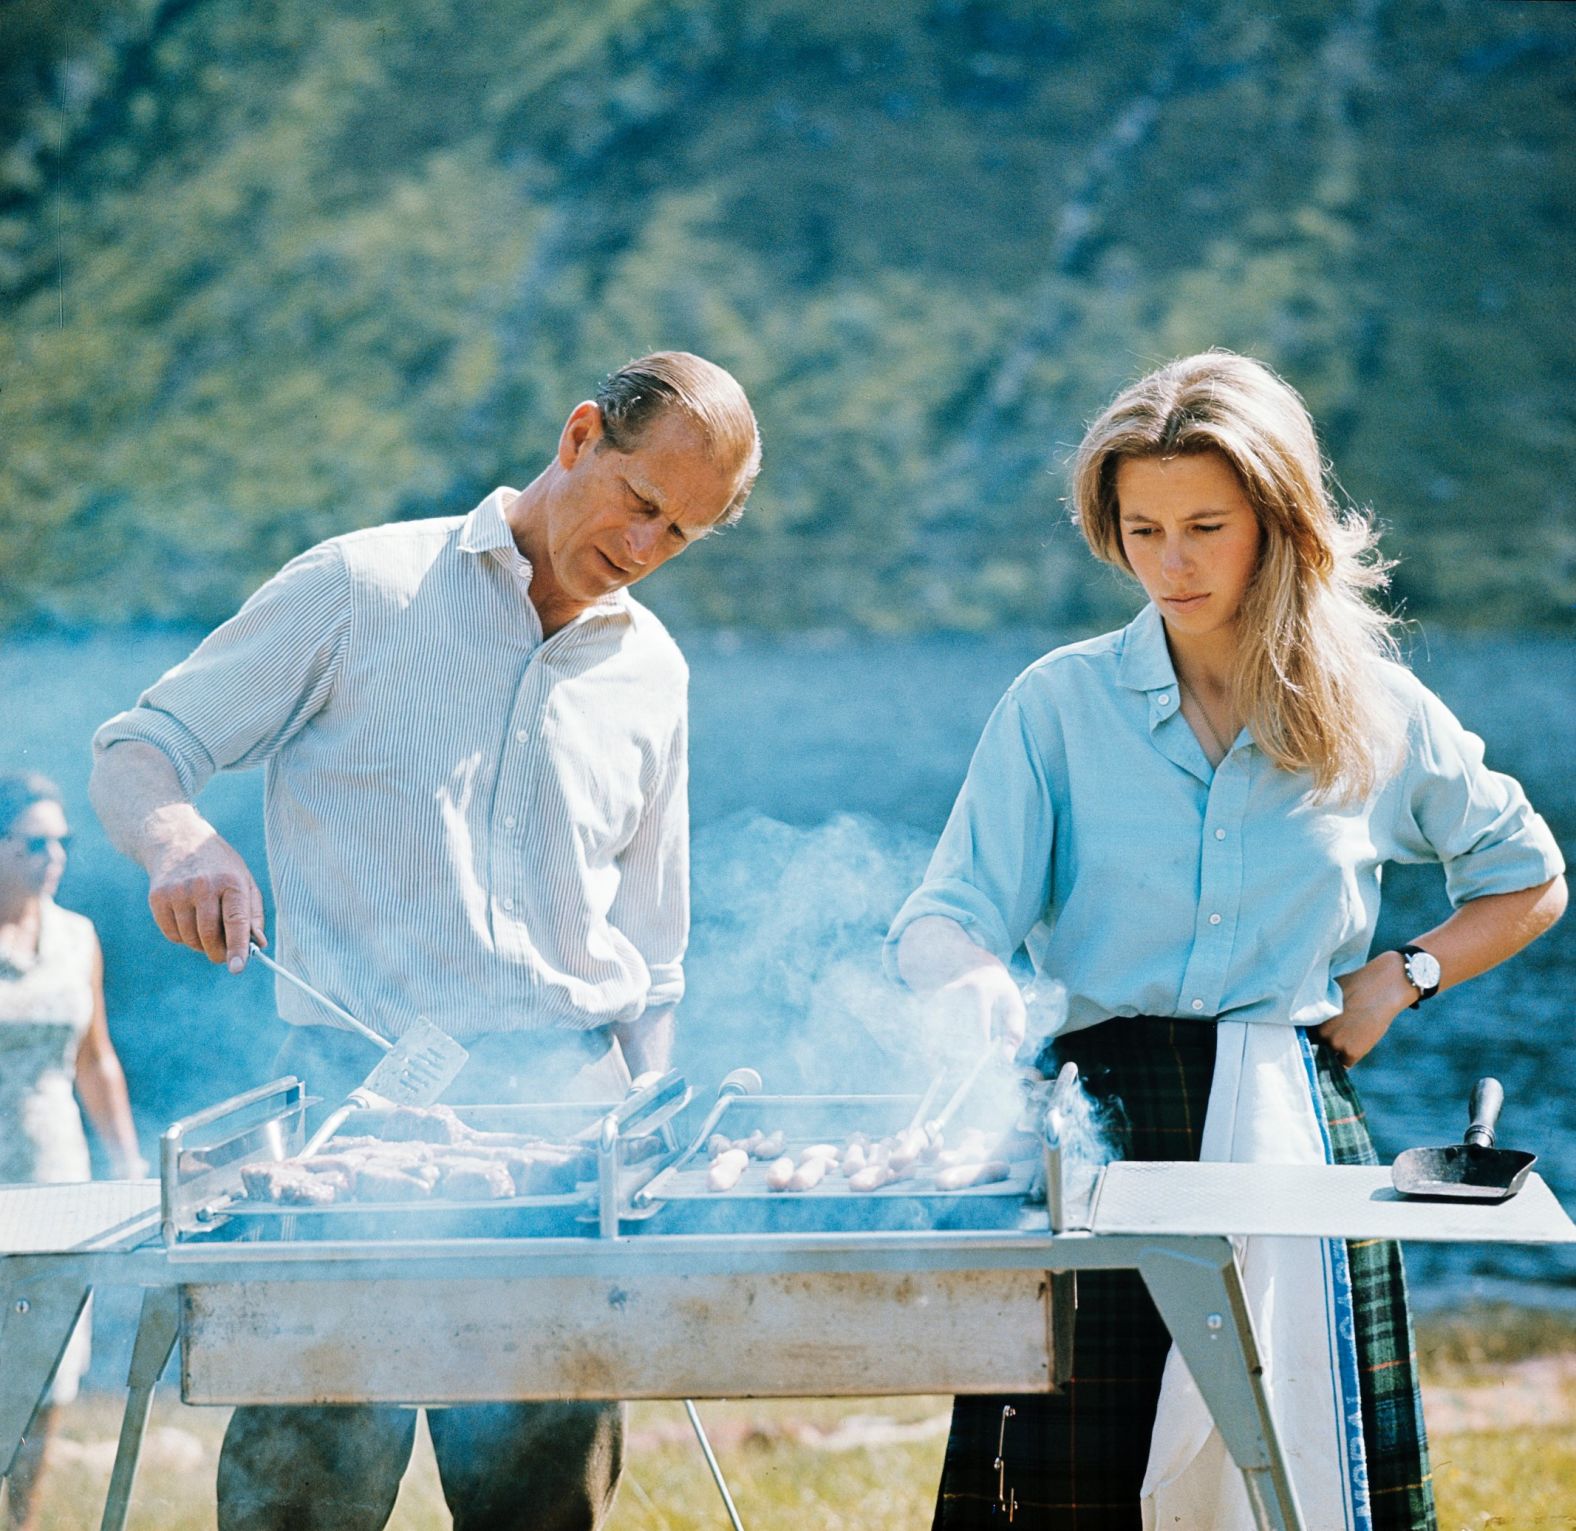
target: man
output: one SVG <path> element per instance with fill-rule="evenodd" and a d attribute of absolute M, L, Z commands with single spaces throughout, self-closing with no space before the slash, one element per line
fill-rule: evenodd
<path fill-rule="evenodd" d="M 736 380 L 699 356 L 665 351 L 628 364 L 568 416 L 552 461 L 522 493 L 499 488 L 466 517 L 383 525 L 333 539 L 300 555 L 95 739 L 94 803 L 114 843 L 148 871 L 150 907 L 162 934 L 238 971 L 264 936 L 260 888 L 242 859 L 199 814 L 192 801 L 215 770 L 266 766 L 266 827 L 281 962 L 391 1038 L 425 1015 L 452 1033 L 473 1055 L 446 1099 L 530 1099 L 590 1092 L 667 1061 L 688 927 L 686 669 L 673 640 L 625 589 L 741 513 L 761 461 L 756 421 Z M 434 1410 L 428 1421 L 457 1531 L 594 1527 L 610 1505 L 622 1460 L 620 1405 L 505 1405 Z M 414 1435 L 411 1409 L 237 1409 L 219 1465 L 220 1528 L 381 1528 L 390 1514 Z M 278 1062 L 331 1102 L 349 1091 L 376 1058 L 296 988 L 277 985 L 276 1004 L 292 1030 Z"/>

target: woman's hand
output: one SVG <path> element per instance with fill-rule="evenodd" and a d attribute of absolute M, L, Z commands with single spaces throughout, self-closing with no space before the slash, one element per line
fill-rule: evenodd
<path fill-rule="evenodd" d="M 1026 1013 L 1023 997 L 1005 964 L 991 952 L 977 945 L 954 920 L 933 915 L 918 919 L 903 932 L 898 949 L 898 968 L 910 988 L 929 1002 L 928 1008 L 949 1035 L 977 1036 L 980 1046 L 999 1035 L 1015 1051 L 1025 1035 Z"/>
<path fill-rule="evenodd" d="M 1329 1044 L 1339 1061 L 1347 1067 L 1355 1065 L 1379 1043 L 1396 1017 L 1417 999 L 1417 991 L 1406 978 L 1403 959 L 1398 951 L 1386 951 L 1337 981 L 1343 995 L 1343 1011 L 1312 1030 L 1314 1037 Z"/>
<path fill-rule="evenodd" d="M 1025 1035 L 1026 1011 L 1021 992 L 1008 971 L 992 955 L 988 961 L 966 971 L 936 989 L 929 998 L 929 1009 L 940 1018 L 949 1035 L 976 1035 L 981 1048 L 994 1037 L 1002 1039 L 1009 1051 L 1015 1053 Z"/>
<path fill-rule="evenodd" d="M 1443 992 L 1497 965 L 1522 949 L 1559 919 L 1567 904 L 1567 888 L 1562 876 L 1539 885 L 1512 893 L 1487 895 L 1463 903 L 1446 921 L 1413 939 L 1439 961 L 1442 972 L 1437 992 Z M 1357 1062 L 1376 1046 L 1396 1016 L 1419 997 L 1405 975 L 1404 962 L 1398 950 L 1380 953 L 1361 968 L 1338 979 L 1344 998 L 1343 1012 L 1313 1030 L 1312 1035 L 1330 1044 L 1343 1065 Z"/>

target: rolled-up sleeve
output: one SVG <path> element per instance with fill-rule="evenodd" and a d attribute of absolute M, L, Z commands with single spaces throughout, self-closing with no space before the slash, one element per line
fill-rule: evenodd
<path fill-rule="evenodd" d="M 250 768 L 268 761 L 328 700 L 352 625 L 349 583 L 341 552 L 330 542 L 301 554 L 259 589 L 234 616 L 211 633 L 195 651 L 142 694 L 135 707 L 108 720 L 93 737 L 95 756 L 121 742 L 136 741 L 154 746 L 170 758 L 184 793 L 193 798 L 217 770 Z"/>
<path fill-rule="evenodd" d="M 650 983 L 644 1006 L 648 1012 L 676 1005 L 684 994 L 683 960 L 689 932 L 689 827 L 686 717 L 681 713 L 665 757 L 659 767 L 634 837 L 619 858 L 620 884 L 609 911 L 609 922 L 634 945 L 647 965 Z"/>
<path fill-rule="evenodd" d="M 1395 860 L 1440 862 L 1444 868 L 1448 895 L 1454 907 L 1478 898 L 1536 887 L 1563 873 L 1565 863 L 1550 829 L 1532 808 L 1518 782 L 1485 766 L 1483 741 L 1464 727 L 1438 698 L 1419 686 L 1420 702 L 1413 719 L 1398 834 L 1401 849 Z"/>
<path fill-rule="evenodd" d="M 1007 961 L 1046 911 L 1050 898 L 1055 821 L 1054 803 L 1042 747 L 1020 680 L 997 705 L 974 752 L 967 776 L 919 888 L 904 902 L 888 933 L 883 954 L 889 975 L 897 978 L 896 951 L 904 929 L 920 918 L 937 914 L 960 925 L 975 943 Z"/>

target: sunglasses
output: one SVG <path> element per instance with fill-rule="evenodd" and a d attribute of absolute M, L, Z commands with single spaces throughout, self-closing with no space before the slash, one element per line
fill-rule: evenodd
<path fill-rule="evenodd" d="M 73 837 L 72 833 L 61 835 L 10 835 L 6 838 L 22 846 L 27 855 L 36 857 L 44 854 L 53 846 L 58 846 L 63 850 L 69 850 Z"/>

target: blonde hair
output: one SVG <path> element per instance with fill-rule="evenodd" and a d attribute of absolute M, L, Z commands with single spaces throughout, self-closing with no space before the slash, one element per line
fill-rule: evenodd
<path fill-rule="evenodd" d="M 1215 350 L 1169 363 L 1124 390 L 1090 426 L 1074 459 L 1072 495 L 1074 515 L 1093 554 L 1131 574 L 1120 537 L 1116 474 L 1123 460 L 1217 452 L 1234 470 L 1262 530 L 1259 562 L 1238 616 L 1239 644 L 1233 687 L 1233 703 L 1259 745 L 1282 769 L 1311 771 L 1318 794 L 1360 800 L 1398 765 L 1403 723 L 1398 706 L 1380 675 L 1380 661 L 1395 658 L 1394 620 L 1370 598 L 1387 585 L 1390 564 L 1380 557 L 1370 516 L 1336 502 L 1311 420 L 1300 395 L 1261 362 Z"/>
<path fill-rule="evenodd" d="M 600 446 L 622 453 L 635 449 L 650 426 L 671 409 L 679 410 L 698 427 L 713 462 L 741 472 L 740 487 L 716 526 L 730 525 L 739 520 L 761 466 L 761 448 L 758 425 L 743 389 L 728 371 L 690 352 L 668 351 L 651 354 L 626 364 L 603 380 L 594 396 L 604 425 Z"/>

